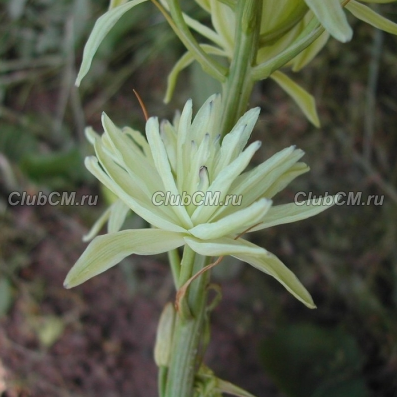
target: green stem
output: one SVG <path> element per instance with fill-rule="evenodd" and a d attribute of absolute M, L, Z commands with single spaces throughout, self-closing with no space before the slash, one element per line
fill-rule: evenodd
<path fill-rule="evenodd" d="M 235 43 L 234 52 L 230 67 L 230 71 L 226 81 L 223 85 L 223 96 L 222 136 L 225 136 L 233 127 L 238 119 L 245 113 L 254 84 L 251 74 L 252 69 L 255 65 L 256 57 L 258 46 L 262 5 L 263 0 L 238 0 L 236 11 L 236 16 Z"/>
<path fill-rule="evenodd" d="M 168 252 L 168 257 L 170 265 L 174 283 L 175 286 L 178 286 L 179 282 L 180 270 L 181 263 L 180 265 L 180 259 L 179 254 L 177 249 L 175 249 Z"/>
<path fill-rule="evenodd" d="M 168 368 L 163 366 L 160 366 L 158 372 L 158 385 L 159 397 L 164 397 L 165 395 L 165 390 L 167 378 Z"/>
<path fill-rule="evenodd" d="M 206 287 L 208 279 L 207 271 L 190 285 L 189 290 L 189 296 L 185 298 L 188 303 L 192 317 L 186 318 L 178 313 L 177 314 L 173 338 L 173 343 L 169 368 L 165 397 L 189 397 L 193 396 L 193 392 L 194 376 L 197 369 L 197 359 L 203 326 L 204 314 L 206 302 Z M 194 253 L 187 245 L 185 249 L 181 267 L 180 285 L 183 285 L 189 278 L 206 265 L 207 258 Z"/>

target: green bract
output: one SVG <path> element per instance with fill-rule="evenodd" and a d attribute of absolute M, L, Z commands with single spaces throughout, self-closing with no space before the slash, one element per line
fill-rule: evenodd
<path fill-rule="evenodd" d="M 219 137 L 221 101 L 220 95 L 214 95 L 207 100 L 192 121 L 192 101 L 187 102 L 180 116 L 176 117 L 173 123 L 165 121 L 160 124 L 157 118 L 153 117 L 146 122 L 147 141 L 138 131 L 128 128 L 118 129 L 104 113 L 102 121 L 105 132 L 101 137 L 91 130 L 90 139 L 95 146 L 96 156 L 86 158 L 86 167 L 125 204 L 113 208 L 117 228 L 121 225 L 128 207 L 152 225 L 152 229 L 143 229 L 116 231 L 94 238 L 67 276 L 65 282 L 67 289 L 76 286 L 115 265 L 131 253 L 149 255 L 169 251 L 186 244 L 199 255 L 214 256 L 231 255 L 274 277 L 293 295 L 309 307 L 315 308 L 310 295 L 291 271 L 275 256 L 263 248 L 237 237 L 248 229 L 257 230 L 310 217 L 324 210 L 337 201 L 336 196 L 325 205 L 307 202 L 303 205 L 290 204 L 273 206 L 271 198 L 286 186 L 289 182 L 309 169 L 306 164 L 298 161 L 305 153 L 294 147 L 286 148 L 255 168 L 246 171 L 249 162 L 260 146 L 260 142 L 256 141 L 245 147 L 259 115 L 259 108 L 252 109 L 243 115 L 232 130 L 221 142 Z M 186 204 L 180 202 L 175 205 L 159 205 L 154 196 L 160 192 L 176 196 L 184 194 L 192 196 L 197 192 L 207 195 L 218 195 L 218 201 Z M 234 195 L 242 198 L 240 205 L 223 205 L 228 195 Z"/>

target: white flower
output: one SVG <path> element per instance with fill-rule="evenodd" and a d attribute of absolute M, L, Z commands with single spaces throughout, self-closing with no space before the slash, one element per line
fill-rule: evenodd
<path fill-rule="evenodd" d="M 94 238 L 67 276 L 65 282 L 67 289 L 76 286 L 115 265 L 130 254 L 150 255 L 165 252 L 187 244 L 192 250 L 201 255 L 212 256 L 231 255 L 274 277 L 299 300 L 309 307 L 315 307 L 310 295 L 291 271 L 275 256 L 266 250 L 241 238 L 234 239 L 248 229 L 252 231 L 307 218 L 321 212 L 337 201 L 335 197 L 324 206 L 317 203 L 301 205 L 291 204 L 272 206 L 271 198 L 295 178 L 308 170 L 307 165 L 299 161 L 304 152 L 292 146 L 285 149 L 251 170 L 245 171 L 251 159 L 260 146 L 260 142 L 256 141 L 245 147 L 259 115 L 259 108 L 248 111 L 237 123 L 231 132 L 221 142 L 219 137 L 221 99 L 218 94 L 209 98 L 199 111 L 192 123 L 192 103 L 188 100 L 181 115 L 172 124 L 167 121 L 160 124 L 155 116 L 148 120 L 146 126 L 147 142 L 142 134 L 129 128 L 118 129 L 104 113 L 102 121 L 105 132 L 101 137 L 91 131 L 91 140 L 94 144 L 96 155 L 86 159 L 86 167 L 129 208 L 152 225 L 150 229 L 124 230 L 110 233 Z M 219 192 L 221 202 L 229 194 L 242 195 L 241 206 L 225 205 L 153 205 L 153 195 L 158 191 L 178 195 L 185 193 L 192 195 L 196 192 Z"/>

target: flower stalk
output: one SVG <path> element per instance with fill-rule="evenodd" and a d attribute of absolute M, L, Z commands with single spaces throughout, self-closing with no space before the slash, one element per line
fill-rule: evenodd
<path fill-rule="evenodd" d="M 175 325 L 171 354 L 171 358 L 167 376 L 167 380 L 166 389 L 164 397 L 180 397 L 193 396 L 194 378 L 198 365 L 198 355 L 201 336 L 204 325 L 204 317 L 206 302 L 206 290 L 208 279 L 207 271 L 192 283 L 185 301 L 190 310 L 191 316 L 187 318 L 182 311 L 178 312 Z M 206 265 L 207 261 L 206 257 L 196 254 L 188 247 L 185 247 L 181 267 L 180 286 Z"/>
<path fill-rule="evenodd" d="M 252 77 L 251 70 L 255 63 L 258 46 L 260 31 L 260 17 L 262 10 L 262 0 L 238 0 L 236 8 L 236 25 L 241 24 L 241 27 L 236 26 L 235 33 L 235 45 L 234 54 L 230 65 L 230 69 L 226 81 L 223 85 L 223 111 L 221 125 L 221 137 L 225 136 L 246 110 L 253 87 L 254 83 Z"/>

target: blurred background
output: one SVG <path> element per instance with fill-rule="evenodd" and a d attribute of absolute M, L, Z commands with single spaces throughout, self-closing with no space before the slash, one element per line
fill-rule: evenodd
<path fill-rule="evenodd" d="M 115 268 L 72 290 L 63 289 L 63 279 L 86 245 L 80 240 L 110 202 L 108 197 L 84 167 L 83 158 L 92 152 L 84 137 L 84 126 L 91 125 L 100 133 L 100 115 L 103 110 L 120 126 L 129 125 L 143 131 L 145 121 L 132 89 L 138 90 L 150 114 L 168 118 L 192 96 L 196 111 L 207 96 L 220 89 L 195 65 L 182 74 L 171 105 L 163 105 L 167 73 L 184 50 L 152 3 L 145 3 L 125 15 L 100 46 L 91 70 L 78 90 L 73 86 L 85 42 L 96 19 L 108 9 L 107 0 L 1 0 L 0 11 L 0 397 L 53 396 L 156 397 L 156 369 L 152 357 L 156 326 L 163 305 L 175 296 L 166 256 L 146 257 L 132 256 Z M 343 45 L 332 40 L 314 61 L 294 78 L 316 97 L 322 126 L 319 130 L 309 124 L 294 103 L 270 80 L 257 85 L 250 104 L 263 109 L 252 138 L 265 142 L 255 160 L 257 164 L 292 143 L 306 151 L 304 159 L 312 168 L 276 197 L 276 203 L 292 202 L 297 191 L 317 193 L 359 192 L 365 200 L 370 195 L 384 196 L 382 205 L 335 206 L 315 218 L 254 233 L 251 240 L 276 254 L 297 274 L 312 295 L 319 309 L 310 311 L 292 297 L 277 282 L 247 265 L 228 259 L 215 269 L 213 279 L 222 286 L 223 300 L 212 314 L 212 340 L 205 360 L 218 376 L 242 386 L 258 397 L 397 397 L 397 157 L 397 38 L 352 20 L 355 32 L 353 42 Z M 98 204 L 90 206 L 9 206 L 9 193 L 16 191 L 32 194 L 58 192 L 99 195 Z M 396 22 L 397 8 L 392 3 L 381 6 L 381 13 Z M 143 227 L 143 222 L 131 214 L 124 227 Z M 191 14 L 205 22 L 206 15 L 191 4 Z"/>

